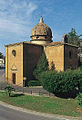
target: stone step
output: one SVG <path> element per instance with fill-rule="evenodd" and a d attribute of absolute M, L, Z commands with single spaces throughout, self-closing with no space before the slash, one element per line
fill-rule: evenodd
<path fill-rule="evenodd" d="M 54 96 L 54 94 L 52 94 L 45 90 L 41 87 L 32 87 L 34 88 L 30 87 L 23 87 L 12 85 L 12 86 L 15 90 L 15 92 L 19 92 L 31 94 L 43 95 L 48 96 Z M 6 82 L 2 82 L 1 84 L 0 82 L 0 90 L 4 90 L 4 89 L 8 84 Z"/>

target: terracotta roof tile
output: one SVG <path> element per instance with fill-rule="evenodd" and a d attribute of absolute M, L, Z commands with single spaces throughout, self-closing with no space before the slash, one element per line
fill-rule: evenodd
<path fill-rule="evenodd" d="M 64 43 L 59 41 L 57 42 L 52 42 L 48 44 L 50 45 L 55 45 Z"/>

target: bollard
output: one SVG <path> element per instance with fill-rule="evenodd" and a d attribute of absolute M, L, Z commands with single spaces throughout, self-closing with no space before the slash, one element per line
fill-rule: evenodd
<path fill-rule="evenodd" d="M 50 91 L 49 93 L 49 98 L 50 96 Z"/>
<path fill-rule="evenodd" d="M 41 94 L 40 90 L 39 92 L 39 96 Z"/>
<path fill-rule="evenodd" d="M 24 86 L 23 88 L 23 94 L 24 92 Z"/>
<path fill-rule="evenodd" d="M 31 93 L 32 95 L 32 90 Z"/>

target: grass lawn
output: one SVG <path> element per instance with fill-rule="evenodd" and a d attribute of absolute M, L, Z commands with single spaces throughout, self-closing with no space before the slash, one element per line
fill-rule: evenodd
<path fill-rule="evenodd" d="M 82 116 L 82 113 L 81 112 L 77 112 L 79 111 L 76 109 L 81 107 L 78 105 L 76 100 L 74 99 L 64 99 L 53 97 L 54 98 L 39 96 L 29 96 L 21 94 L 15 94 L 13 93 L 12 97 L 8 97 L 5 92 L 0 92 L 0 101 L 2 101 L 8 103 L 12 105 L 17 106 L 28 109 L 40 112 L 48 113 L 57 114 L 69 116 Z"/>

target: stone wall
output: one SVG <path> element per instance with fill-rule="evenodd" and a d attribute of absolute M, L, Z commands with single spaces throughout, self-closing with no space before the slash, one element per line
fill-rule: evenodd
<path fill-rule="evenodd" d="M 28 83 L 28 81 L 34 79 L 33 72 L 38 62 L 43 51 L 43 46 L 32 44 L 28 44 L 24 43 L 23 48 L 23 56 L 24 54 L 23 59 L 24 63 L 23 61 L 24 65 L 23 63 L 23 73 L 24 77 L 26 77 Z"/>
<path fill-rule="evenodd" d="M 58 71 L 63 71 L 71 68 L 72 69 L 76 69 L 78 66 L 78 48 L 79 47 L 68 44 L 61 44 L 57 45 L 53 45 L 49 46 L 49 45 L 44 48 L 46 55 L 47 58 L 49 63 L 49 68 L 52 69 L 53 69 L 53 67 Z"/>
<path fill-rule="evenodd" d="M 64 69 L 64 45 L 53 45 L 49 46 L 45 46 L 44 50 L 49 63 L 49 67 L 50 69 L 54 69 L 54 68 L 58 71 L 63 71 Z"/>

